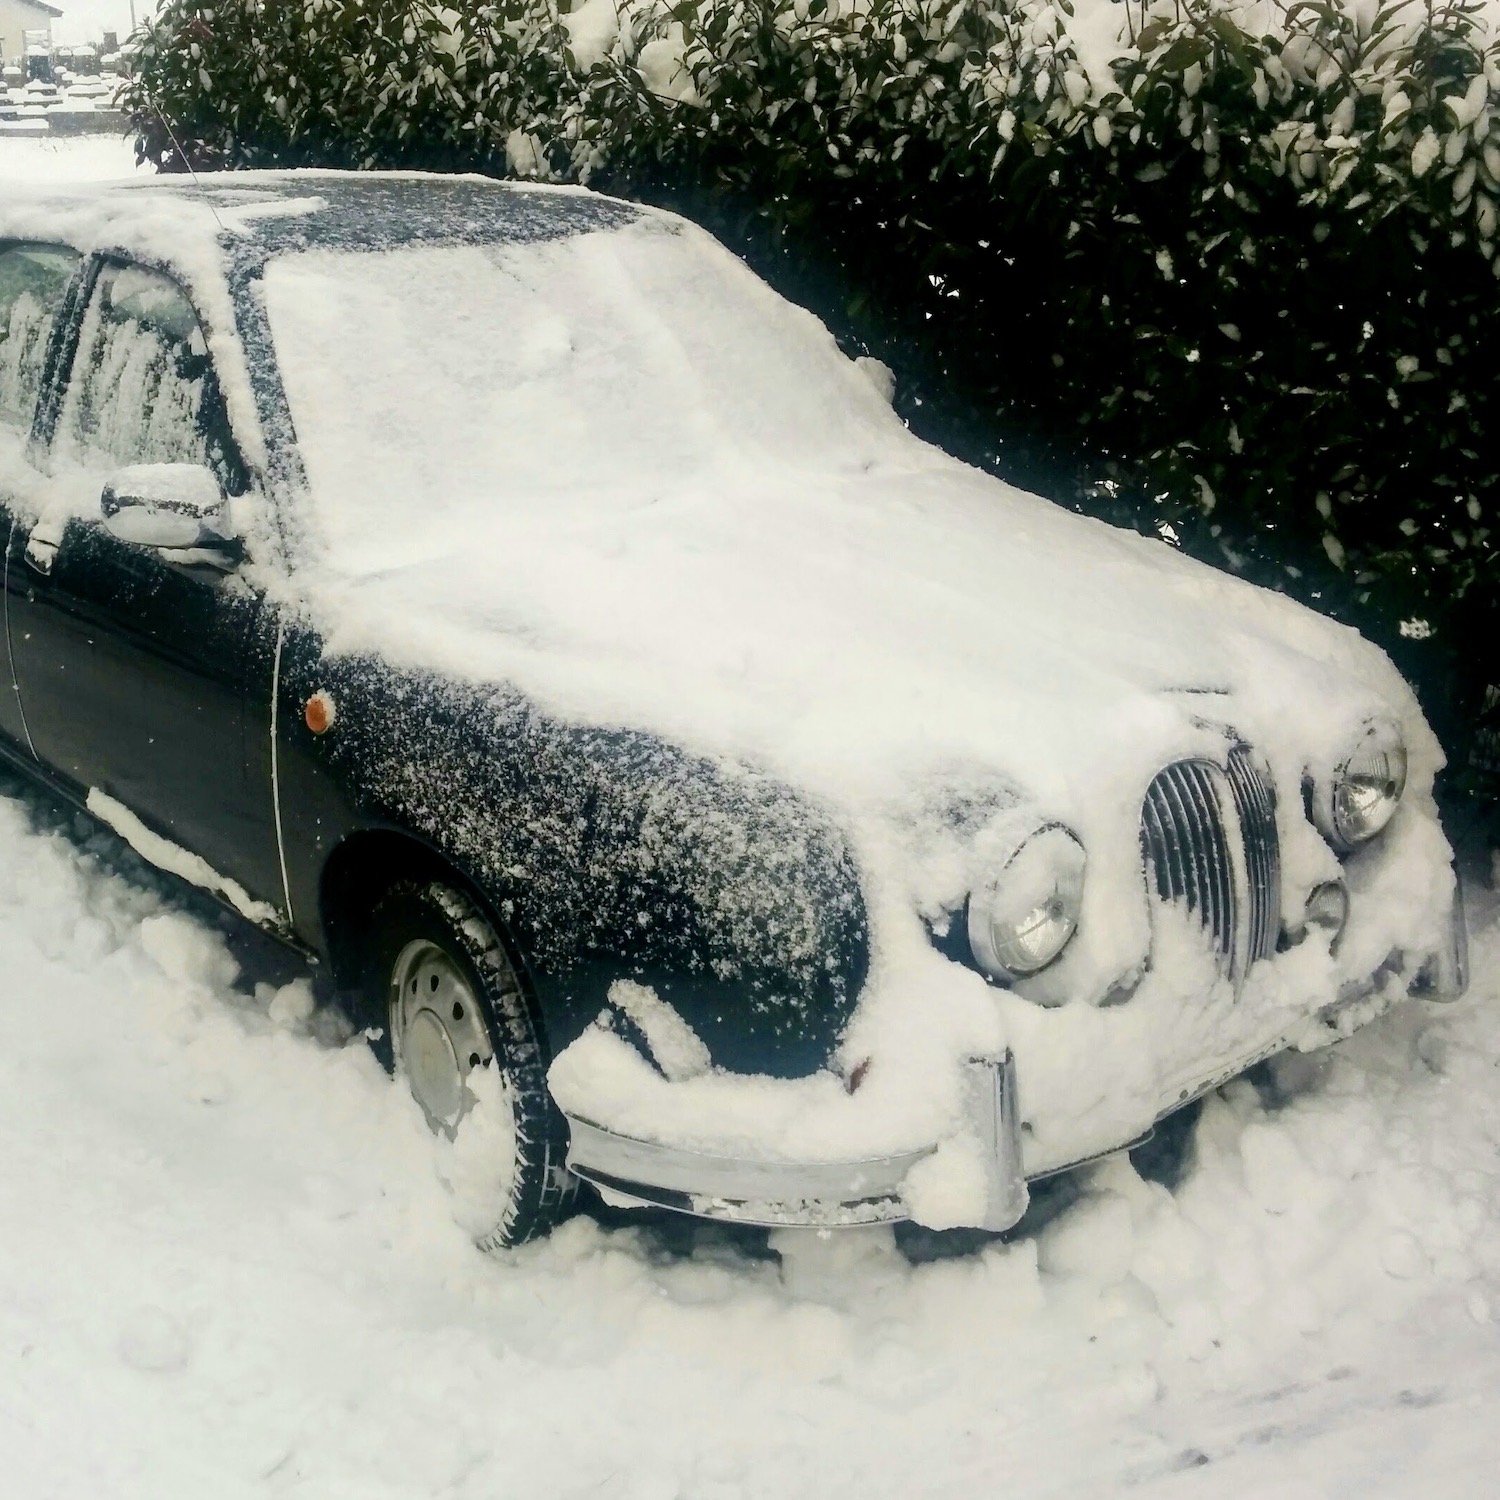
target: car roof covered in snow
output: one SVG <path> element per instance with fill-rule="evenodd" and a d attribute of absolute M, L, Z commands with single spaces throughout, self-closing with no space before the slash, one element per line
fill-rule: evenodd
<path fill-rule="evenodd" d="M 52 238 L 85 251 L 116 249 L 164 262 L 195 261 L 217 244 L 238 258 L 263 259 L 284 251 L 312 248 L 379 249 L 414 243 L 439 244 L 518 243 L 622 226 L 641 215 L 642 209 L 580 189 L 508 183 L 482 177 L 413 173 L 370 173 L 301 170 L 156 176 L 108 183 L 19 188 L 0 208 L 0 236 Z"/>

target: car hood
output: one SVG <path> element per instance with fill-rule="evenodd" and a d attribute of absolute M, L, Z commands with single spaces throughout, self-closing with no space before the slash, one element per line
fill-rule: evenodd
<path fill-rule="evenodd" d="M 667 215 L 641 214 L 618 228 L 519 245 L 408 250 L 379 256 L 308 251 L 271 260 L 264 273 L 265 302 L 310 487 L 312 536 L 298 590 L 333 649 L 367 650 L 466 678 L 509 682 L 567 721 L 649 730 L 687 748 L 758 764 L 854 812 L 940 791 L 942 783 L 1000 781 L 1062 817 L 1079 818 L 1101 805 L 1137 807 L 1148 771 L 1193 744 L 1198 721 L 1218 719 L 1292 763 L 1331 750 L 1369 712 L 1412 709 L 1388 663 L 1350 632 L 1187 560 L 1167 546 L 1081 518 L 964 466 L 916 439 L 818 322 L 780 298 L 702 232 Z"/>
<path fill-rule="evenodd" d="M 296 591 L 314 600 L 328 650 L 377 651 L 393 663 L 517 687 L 565 721 L 648 730 L 696 751 L 754 762 L 840 804 L 890 804 L 946 781 L 1004 780 L 1040 807 L 1078 820 L 1115 787 L 1133 808 L 1154 768 L 1228 727 L 1258 746 L 1287 777 L 1340 750 L 1363 719 L 1382 714 L 1405 722 L 1416 760 L 1435 770 L 1438 754 L 1409 692 L 1384 655 L 1347 628 L 1185 557 L 1166 544 L 1080 517 L 957 463 L 908 438 L 858 468 L 696 474 L 648 493 L 593 493 L 547 507 L 502 504 L 482 539 L 414 533 L 400 562 L 355 573 L 317 563 Z"/>

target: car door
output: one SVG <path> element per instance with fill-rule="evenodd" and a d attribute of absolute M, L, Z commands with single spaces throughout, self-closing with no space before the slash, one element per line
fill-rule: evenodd
<path fill-rule="evenodd" d="M 223 877 L 278 912 L 283 904 L 268 745 L 273 655 L 264 637 L 262 600 L 245 581 L 231 552 L 159 547 L 123 540 L 105 526 L 99 500 L 111 478 L 134 464 L 206 465 L 229 495 L 244 495 L 250 484 L 231 430 L 201 324 L 187 294 L 174 280 L 151 268 L 109 258 L 94 267 L 82 312 L 40 426 L 49 427 L 45 499 L 35 525 L 14 535 L 7 570 L 11 649 L 25 722 L 36 757 L 119 826 L 121 806 L 159 836 L 207 861 L 223 892 L 244 908 Z M 144 852 L 168 866 L 201 871 L 154 844 Z"/>
<path fill-rule="evenodd" d="M 21 242 L 0 245 L 0 532 L 4 536 L 8 561 L 10 537 L 18 521 L 25 524 L 42 480 L 27 454 L 42 383 L 43 366 L 52 335 L 81 261 L 77 253 L 62 247 Z M 0 748 L 26 761 L 31 758 L 12 665 L 7 648 L 0 656 Z"/>

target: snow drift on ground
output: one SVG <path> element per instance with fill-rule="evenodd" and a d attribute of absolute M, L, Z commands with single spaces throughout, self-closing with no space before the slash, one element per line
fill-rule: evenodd
<path fill-rule="evenodd" d="M 0 969 L 7 978 L 0 1070 L 0 1435 L 8 1493 L 29 1499 L 312 1495 L 381 1500 L 528 1493 L 637 1499 L 1105 1495 L 1462 1500 L 1488 1492 L 1500 1453 L 1500 931 L 1490 919 L 1477 936 L 1475 993 L 1454 1009 L 1408 1005 L 1331 1054 L 1285 1061 L 1261 1091 L 1241 1081 L 1208 1101 L 1187 1179 L 1172 1193 L 1116 1158 L 1090 1172 L 1079 1200 L 1035 1234 L 915 1268 L 896 1253 L 888 1230 L 779 1235 L 780 1263 L 752 1237 L 571 1221 L 547 1242 L 495 1259 L 471 1248 L 417 1107 L 339 1027 L 312 1013 L 304 979 L 250 985 L 213 921 L 186 911 L 114 841 L 14 790 L 0 799 Z"/>

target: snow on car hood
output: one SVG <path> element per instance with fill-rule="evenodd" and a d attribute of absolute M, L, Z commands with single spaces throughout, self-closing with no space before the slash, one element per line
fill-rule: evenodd
<path fill-rule="evenodd" d="M 1299 777 L 1304 764 L 1336 753 L 1363 716 L 1382 710 L 1408 720 L 1421 778 L 1437 757 L 1404 686 L 1384 658 L 1350 631 L 1184 558 L 1167 546 L 1068 513 L 959 464 L 912 437 L 820 324 L 773 293 L 708 236 L 670 215 L 646 214 L 624 227 L 524 245 L 418 247 L 379 254 L 317 249 L 275 258 L 264 273 L 268 313 L 310 485 L 312 526 L 298 597 L 314 600 L 330 650 L 376 649 L 398 662 L 517 685 L 564 718 L 650 729 L 698 751 L 749 758 L 850 809 L 909 799 L 938 780 L 1003 778 L 1042 808 L 1084 827 L 1104 807 L 1136 806 L 1149 773 L 1195 743 L 1195 720 L 1227 720 Z"/>

